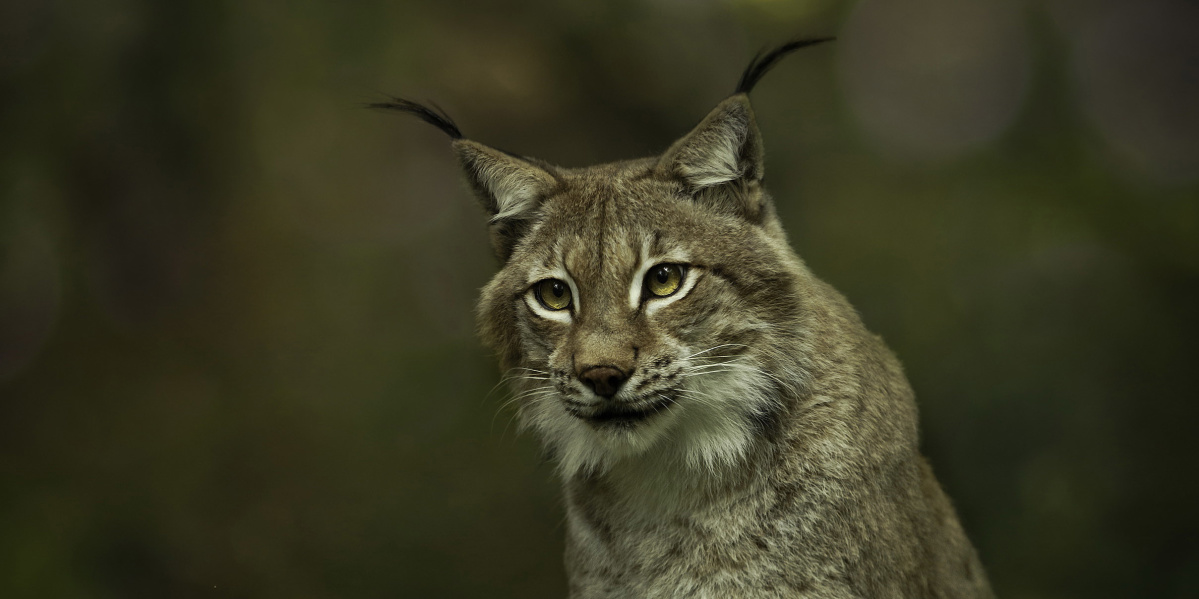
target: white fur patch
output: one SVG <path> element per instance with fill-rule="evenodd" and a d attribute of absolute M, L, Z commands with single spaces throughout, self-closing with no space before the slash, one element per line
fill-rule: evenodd
<path fill-rule="evenodd" d="M 695 472 L 717 472 L 742 462 L 753 445 L 757 432 L 749 415 L 754 412 L 765 413 L 777 409 L 780 401 L 777 380 L 787 380 L 796 373 L 767 373 L 752 365 L 755 358 L 744 355 L 726 359 L 709 355 L 696 363 L 683 359 L 684 381 L 672 406 L 628 429 L 611 426 L 596 427 L 569 414 L 563 407 L 558 393 L 547 393 L 539 396 L 522 410 L 522 425 L 535 431 L 555 453 L 559 474 L 568 477 L 580 471 L 606 472 L 617 464 L 629 460 L 655 463 L 667 473 L 682 468 Z"/>
<path fill-rule="evenodd" d="M 755 432 L 752 422 L 746 417 L 752 412 L 774 411 L 779 403 L 778 392 L 770 376 L 749 363 L 750 357 L 739 357 L 720 367 L 724 371 L 696 376 L 688 387 L 695 392 L 687 403 L 678 434 L 680 453 L 685 463 L 694 470 L 716 470 L 722 467 L 735 465 L 745 457 L 754 439 Z"/>
<path fill-rule="evenodd" d="M 644 279 L 649 269 L 657 263 L 651 261 L 649 254 L 650 238 L 646 236 L 643 240 L 640 255 L 640 263 L 632 279 L 629 289 L 628 297 L 630 308 L 635 310 L 639 305 L 644 287 Z"/>

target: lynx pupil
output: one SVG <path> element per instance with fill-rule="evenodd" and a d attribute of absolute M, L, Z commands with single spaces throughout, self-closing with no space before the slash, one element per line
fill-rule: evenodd
<path fill-rule="evenodd" d="M 664 297 L 671 295 L 679 289 L 683 278 L 683 266 L 675 264 L 662 264 L 654 267 L 648 274 L 646 278 L 646 287 L 653 296 Z"/>
<path fill-rule="evenodd" d="M 562 310 L 568 308 L 571 302 L 571 293 L 568 286 L 562 281 L 557 279 L 545 279 L 537 284 L 535 288 L 535 294 L 539 302 L 548 309 L 553 310 Z"/>

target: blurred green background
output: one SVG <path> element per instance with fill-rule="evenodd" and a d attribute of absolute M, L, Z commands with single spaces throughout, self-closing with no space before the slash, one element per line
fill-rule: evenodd
<path fill-rule="evenodd" d="M 391 93 L 440 103 L 472 138 L 570 167 L 658 153 L 728 94 L 754 51 L 796 36 L 839 36 L 784 61 L 753 93 L 768 152 L 767 176 L 794 244 L 815 272 L 842 290 L 904 361 L 921 403 L 924 444 L 1003 598 L 1199 597 L 1199 399 L 1194 381 L 1199 359 L 1199 6 L 1186 1 L 730 0 L 292 2 L 200 0 L 4 0 L 0 5 L 0 597 L 561 597 L 563 516 L 551 470 L 500 409 L 497 368 L 473 336 L 473 299 L 494 269 L 482 215 L 462 187 L 444 135 L 422 123 L 360 108 Z"/>

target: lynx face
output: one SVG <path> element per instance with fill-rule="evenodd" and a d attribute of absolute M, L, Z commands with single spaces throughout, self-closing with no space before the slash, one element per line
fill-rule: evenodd
<path fill-rule="evenodd" d="M 522 232 L 505 266 L 484 290 L 479 319 L 486 339 L 500 351 L 515 383 L 520 421 L 542 437 L 565 473 L 608 467 L 612 462 L 650 452 L 699 468 L 737 460 L 770 423 L 779 407 L 780 381 L 787 366 L 771 358 L 775 350 L 795 343 L 782 331 L 791 330 L 798 302 L 786 252 L 760 190 L 745 190 L 761 218 L 749 219 L 728 206 L 702 201 L 676 176 L 663 176 L 652 159 L 576 170 L 554 170 L 555 187 L 521 225 Z"/>
<path fill-rule="evenodd" d="M 803 324 L 803 268 L 787 244 L 762 183 L 764 158 L 760 136 L 747 95 L 757 81 L 782 55 L 826 39 L 791 42 L 750 63 L 734 95 L 721 102 L 701 123 L 658 157 L 566 170 L 467 140 L 446 115 L 402 98 L 377 106 L 413 114 L 448 133 L 470 186 L 490 218 L 492 244 L 504 267 L 483 290 L 478 315 L 482 339 L 495 350 L 514 385 L 521 424 L 537 432 L 557 459 L 562 475 L 604 470 L 618 461 L 643 455 L 697 469 L 738 462 L 761 434 L 771 432 L 791 388 L 805 383 Z"/>

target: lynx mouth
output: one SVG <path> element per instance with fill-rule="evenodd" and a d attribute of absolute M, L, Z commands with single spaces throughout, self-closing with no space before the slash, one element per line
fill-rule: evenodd
<path fill-rule="evenodd" d="M 630 426 L 649 419 L 667 410 L 676 401 L 673 397 L 658 395 L 651 398 L 632 402 L 613 405 L 609 404 L 593 410 L 584 410 L 568 404 L 567 409 L 569 413 L 595 426 Z"/>

